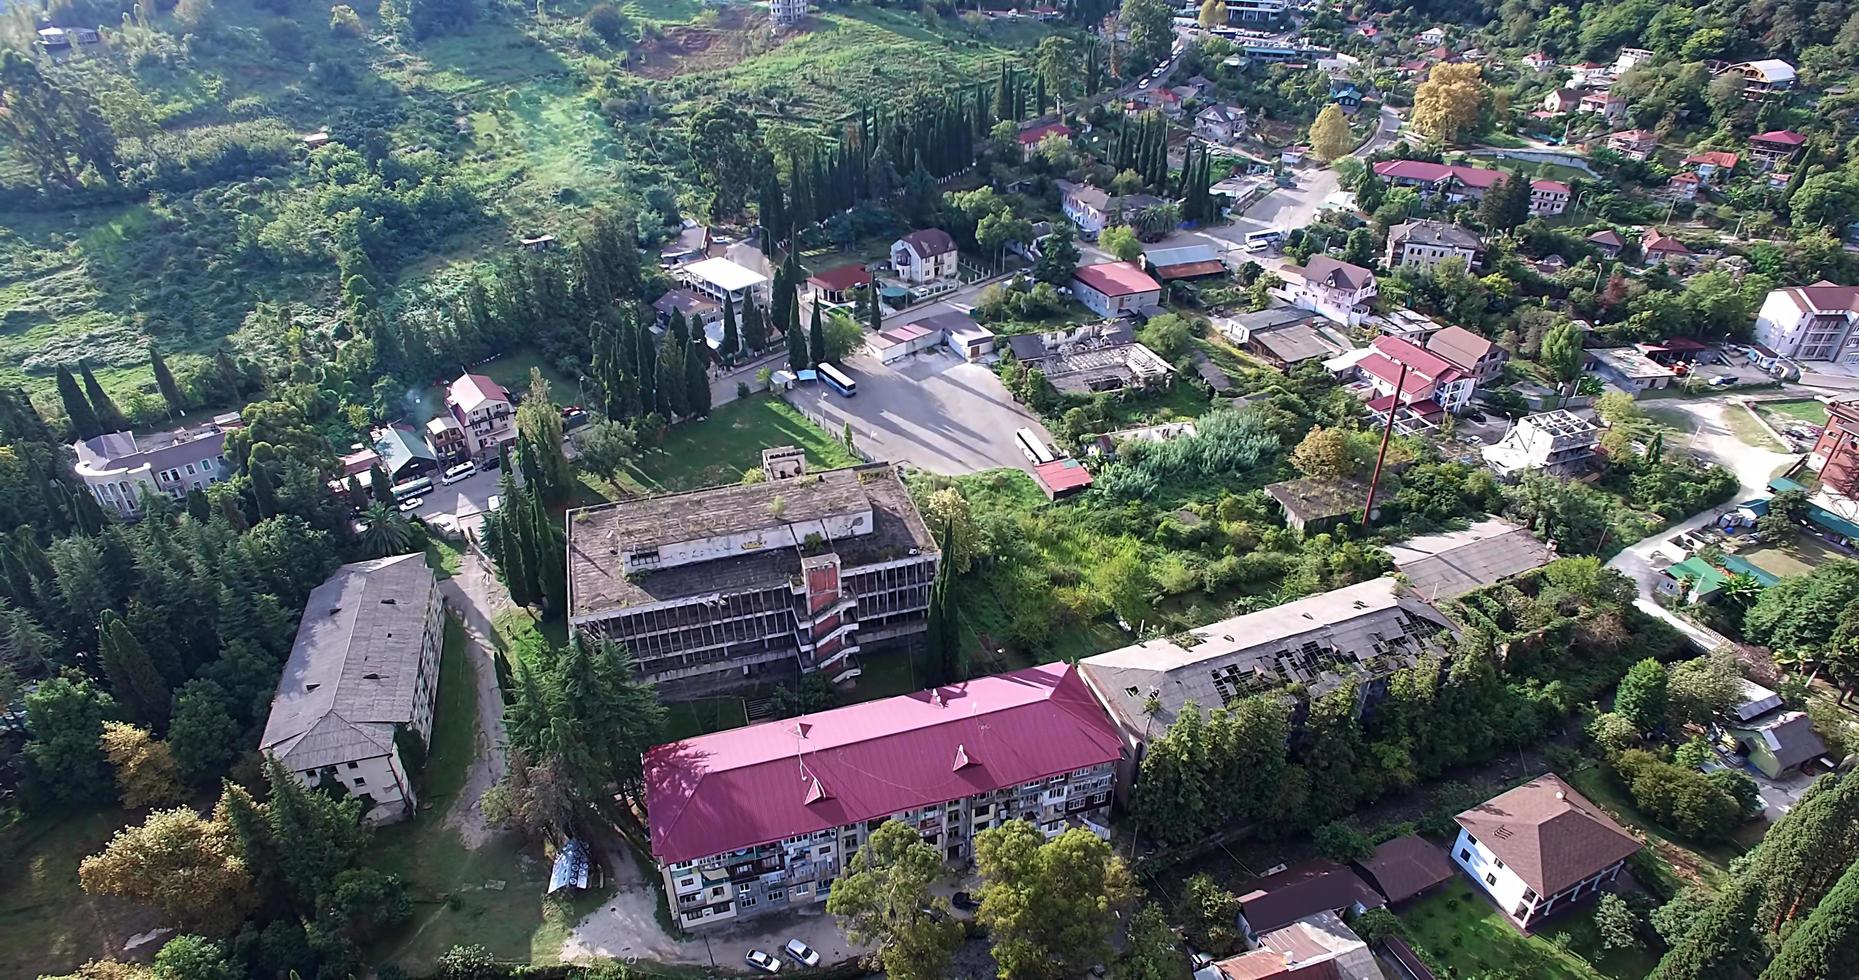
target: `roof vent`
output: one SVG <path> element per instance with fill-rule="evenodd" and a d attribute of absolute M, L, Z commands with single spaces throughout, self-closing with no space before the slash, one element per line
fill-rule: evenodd
<path fill-rule="evenodd" d="M 810 788 L 804 802 L 809 805 L 832 797 L 826 789 L 821 781 L 816 776 L 811 778 Z"/>
<path fill-rule="evenodd" d="M 318 688 L 321 684 L 315 683 L 305 684 L 305 692 L 312 692 Z"/>
<path fill-rule="evenodd" d="M 386 605 L 397 605 L 397 599 L 392 597 L 380 600 L 381 604 Z"/>
<path fill-rule="evenodd" d="M 331 607 L 328 614 L 333 617 L 339 614 L 342 608 L 340 605 Z"/>
<path fill-rule="evenodd" d="M 945 704 L 939 689 L 932 689 L 930 702 L 937 707 L 943 707 Z"/>
<path fill-rule="evenodd" d="M 376 672 L 370 672 L 363 675 L 363 679 L 374 680 L 380 680 L 380 675 Z"/>
<path fill-rule="evenodd" d="M 958 744 L 954 759 L 952 771 L 958 771 L 972 764 L 972 761 L 967 754 L 964 745 Z"/>
<path fill-rule="evenodd" d="M 1563 791 L 1559 790 L 1555 792 L 1555 798 L 1560 801 L 1566 800 L 1566 795 Z"/>
<path fill-rule="evenodd" d="M 804 721 L 799 721 L 796 726 L 796 732 L 799 737 L 806 738 L 811 730 L 812 724 Z"/>

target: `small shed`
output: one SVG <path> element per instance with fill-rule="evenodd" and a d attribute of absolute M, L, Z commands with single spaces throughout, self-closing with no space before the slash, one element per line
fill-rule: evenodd
<path fill-rule="evenodd" d="M 1302 478 L 1268 485 L 1263 491 L 1283 509 L 1287 525 L 1303 534 L 1318 533 L 1353 519 L 1367 499 L 1368 487 L 1359 481 L 1339 478 Z M 1378 515 L 1378 509 L 1371 512 L 1371 521 Z"/>
<path fill-rule="evenodd" d="M 1080 492 L 1088 488 L 1093 482 L 1091 475 L 1078 460 L 1070 457 L 1047 463 L 1038 464 L 1033 467 L 1036 480 L 1048 498 L 1054 500 Z"/>
<path fill-rule="evenodd" d="M 1452 865 L 1440 848 L 1416 835 L 1408 834 L 1390 839 L 1377 846 L 1369 857 L 1354 863 L 1355 870 L 1392 904 L 1400 903 L 1418 896 L 1453 878 L 1454 872 Z"/>

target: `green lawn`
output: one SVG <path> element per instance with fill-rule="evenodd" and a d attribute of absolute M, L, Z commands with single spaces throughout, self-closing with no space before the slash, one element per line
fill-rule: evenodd
<path fill-rule="evenodd" d="M 1780 545 L 1766 544 L 1758 548 L 1736 552 L 1742 557 L 1761 568 L 1781 577 L 1805 574 L 1813 568 L 1833 560 L 1845 557 L 1842 553 L 1812 536 L 1798 532 L 1790 542 Z"/>
<path fill-rule="evenodd" d="M 1551 918 L 1538 932 L 1527 936 L 1515 929 L 1489 900 L 1461 878 L 1402 912 L 1410 943 L 1450 970 L 1446 977 L 1475 977 L 1486 974 L 1500 974 L 1535 980 L 1640 980 L 1655 966 L 1657 958 L 1640 947 L 1601 953 L 1589 906 L 1574 908 Z"/>
<path fill-rule="evenodd" d="M 462 567 L 464 552 L 461 545 L 434 533 L 429 533 L 427 539 L 426 558 L 429 565 L 440 580 L 448 579 L 458 574 Z"/>
<path fill-rule="evenodd" d="M 1825 403 L 1812 399 L 1796 399 L 1792 400 L 1762 401 L 1755 403 L 1756 408 L 1768 414 L 1784 416 L 1789 419 L 1807 422 L 1816 426 L 1823 426 L 1829 418 Z"/>
<path fill-rule="evenodd" d="M 110 951 L 105 944 L 159 924 L 154 913 L 121 900 L 87 896 L 78 885 L 77 868 L 81 858 L 101 850 L 110 837 L 131 818 L 122 810 L 111 808 L 40 814 L 0 831 L 0 979 L 21 980 L 72 970 L 87 960 L 104 958 Z"/>
<path fill-rule="evenodd" d="M 780 397 L 764 393 L 724 404 L 704 419 L 672 426 L 659 446 L 647 449 L 621 475 L 622 488 L 645 493 L 677 492 L 738 482 L 746 469 L 759 466 L 762 449 L 790 444 L 805 449 L 810 467 L 821 469 L 842 467 L 858 462 L 835 436 L 820 429 Z"/>
<path fill-rule="evenodd" d="M 414 917 L 371 951 L 379 962 L 394 962 L 414 972 L 429 970 L 437 956 L 455 944 L 481 944 L 501 959 L 553 964 L 571 925 L 598 904 L 605 894 L 587 894 L 570 903 L 545 899 L 550 863 L 538 844 L 503 833 L 474 851 L 445 822 L 445 816 L 465 784 L 478 739 L 476 685 L 464 652 L 464 632 L 458 620 L 448 618 L 431 747 L 418 781 L 421 805 L 413 820 L 383 828 L 376 835 L 361 863 L 403 877 L 415 900 Z"/>
<path fill-rule="evenodd" d="M 1732 433 L 1747 445 L 1776 452 L 1786 452 L 1789 448 L 1774 437 L 1751 415 L 1749 410 L 1739 405 L 1726 405 L 1724 409 L 1724 417 Z"/>

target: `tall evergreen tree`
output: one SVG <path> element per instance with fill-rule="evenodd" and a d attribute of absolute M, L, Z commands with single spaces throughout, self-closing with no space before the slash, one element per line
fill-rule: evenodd
<path fill-rule="evenodd" d="M 692 341 L 689 354 L 685 357 L 685 395 L 690 416 L 694 418 L 707 416 L 712 402 L 709 377 L 703 357 L 708 348 L 705 340 L 700 336 Z"/>
<path fill-rule="evenodd" d="M 169 408 L 169 414 L 173 416 L 185 414 L 190 407 L 188 400 L 176 381 L 156 345 L 152 341 L 148 348 L 151 361 L 151 366 L 158 388 Z"/>
<path fill-rule="evenodd" d="M 866 291 L 869 295 L 868 318 L 867 327 L 874 334 L 882 332 L 883 328 L 884 306 L 875 281 L 866 287 Z"/>
<path fill-rule="evenodd" d="M 744 348 L 747 352 L 758 353 L 768 345 L 768 335 L 763 310 L 751 299 L 745 305 L 742 328 L 742 339 Z"/>
<path fill-rule="evenodd" d="M 332 894 L 337 874 L 347 868 L 367 837 L 360 821 L 362 804 L 359 797 L 319 792 L 303 784 L 274 759 L 266 759 L 265 772 L 271 793 L 264 809 L 282 877 L 296 897 L 293 904 L 300 910 L 314 910 L 321 900 Z"/>
<path fill-rule="evenodd" d="M 57 371 L 56 386 L 75 437 L 80 440 L 94 438 L 104 433 L 101 422 L 69 369 L 61 365 Z"/>
<path fill-rule="evenodd" d="M 658 402 L 656 352 L 651 329 L 641 324 L 635 333 L 636 377 L 639 389 L 640 410 L 642 414 L 657 412 L 662 416 L 667 414 Z"/>
<path fill-rule="evenodd" d="M 1849 865 L 1836 884 L 1801 924 L 1791 931 L 1774 959 L 1761 975 L 1761 980 L 1823 980 L 1836 977 L 1859 977 L 1859 861 Z"/>
<path fill-rule="evenodd" d="M 1659 962 L 1646 980 L 1734 980 L 1741 975 L 1741 962 L 1754 943 L 1754 918 L 1761 890 L 1753 882 L 1745 878 L 1736 881 L 1719 894 Z"/>
<path fill-rule="evenodd" d="M 669 333 L 657 356 L 657 380 L 656 389 L 661 412 L 669 419 L 686 415 L 689 410 L 686 388 L 685 361 L 685 347 L 676 343 Z"/>
<path fill-rule="evenodd" d="M 723 313 L 723 332 L 719 353 L 724 361 L 730 361 L 741 351 L 741 340 L 739 336 L 737 318 L 733 300 L 733 294 L 726 294 Z"/>
<path fill-rule="evenodd" d="M 1769 932 L 1780 932 L 1784 924 L 1805 915 L 1825 895 L 1845 866 L 1859 858 L 1859 776 L 1827 774 L 1816 781 L 1787 814 L 1775 822 L 1749 860 L 1744 876 L 1762 883 L 1763 889 L 1759 926 Z"/>
<path fill-rule="evenodd" d="M 690 339 L 690 331 L 686 319 L 681 310 L 674 309 L 669 321 L 668 334 L 672 341 L 681 347 L 687 345 Z"/>
<path fill-rule="evenodd" d="M 125 431 L 131 427 L 127 418 L 100 385 L 85 360 L 80 359 L 79 367 L 86 395 L 99 423 L 105 432 Z"/>
<path fill-rule="evenodd" d="M 100 657 L 113 691 L 138 722 L 159 730 L 167 725 L 172 696 L 165 679 L 124 622 L 113 609 L 104 609 L 99 619 L 99 643 Z"/>
<path fill-rule="evenodd" d="M 821 304 L 816 302 L 812 308 L 811 320 L 808 333 L 808 357 L 810 362 L 817 365 L 826 361 L 826 355 L 820 310 Z"/>
<path fill-rule="evenodd" d="M 948 520 L 938 532 L 938 549 L 941 557 L 932 585 L 927 616 L 927 642 L 930 654 L 938 666 L 938 684 L 950 684 L 961 679 L 959 608 L 954 596 L 954 543 L 953 520 Z"/>
<path fill-rule="evenodd" d="M 396 501 L 393 491 L 391 478 L 382 464 L 378 462 L 370 465 L 370 493 L 373 498 L 384 505 L 395 505 Z"/>

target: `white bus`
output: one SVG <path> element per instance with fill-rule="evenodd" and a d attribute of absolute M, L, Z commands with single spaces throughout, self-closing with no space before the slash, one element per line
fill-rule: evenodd
<path fill-rule="evenodd" d="M 1022 427 L 1016 431 L 1015 438 L 1023 454 L 1034 465 L 1053 462 L 1057 458 L 1046 444 L 1035 435 L 1030 429 Z"/>
<path fill-rule="evenodd" d="M 411 498 L 418 497 L 431 492 L 434 488 L 432 481 L 428 478 L 418 478 L 394 486 L 391 491 L 396 500 L 404 502 Z"/>
<path fill-rule="evenodd" d="M 856 383 L 837 368 L 828 363 L 823 362 L 815 366 L 817 374 L 822 381 L 841 395 L 847 397 L 852 397 L 856 395 Z"/>

